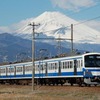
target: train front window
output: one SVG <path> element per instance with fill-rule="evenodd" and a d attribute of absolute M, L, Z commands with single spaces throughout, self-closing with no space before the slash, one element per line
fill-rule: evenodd
<path fill-rule="evenodd" d="M 100 55 L 88 55 L 86 56 L 85 57 L 85 67 L 100 67 Z"/>

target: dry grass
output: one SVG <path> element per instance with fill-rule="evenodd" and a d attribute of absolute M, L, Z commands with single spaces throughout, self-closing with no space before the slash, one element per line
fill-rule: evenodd
<path fill-rule="evenodd" d="M 42 87 L 36 86 L 35 89 L 36 87 L 35 91 L 32 92 L 32 87 L 30 86 L 13 85 L 12 85 L 0 85 L 0 100 L 100 100 L 100 86 L 96 87 L 92 86 L 93 87 L 84 87 L 72 86 L 74 87 L 68 86 L 40 86 Z"/>

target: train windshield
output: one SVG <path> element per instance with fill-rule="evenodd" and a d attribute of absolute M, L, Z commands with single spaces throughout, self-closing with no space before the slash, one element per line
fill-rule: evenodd
<path fill-rule="evenodd" d="M 85 67 L 100 67 L 100 55 L 88 55 L 86 56 L 85 57 Z"/>

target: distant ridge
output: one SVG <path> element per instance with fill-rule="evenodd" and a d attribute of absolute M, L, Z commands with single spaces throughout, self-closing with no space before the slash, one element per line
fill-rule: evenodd
<path fill-rule="evenodd" d="M 32 51 L 31 52 L 32 48 L 31 45 L 31 40 L 24 39 L 20 37 L 11 35 L 12 34 L 6 33 L 2 33 L 4 34 L 0 34 L 0 63 L 3 62 L 11 62 L 22 61 L 20 60 L 24 61 L 25 59 L 25 61 L 29 59 L 31 59 L 32 53 L 31 55 Z M 47 51 L 44 56 L 50 57 L 53 56 L 57 55 L 57 47 L 56 49 L 55 45 L 51 45 L 46 43 L 36 42 L 35 43 L 35 58 L 39 58 L 38 59 L 43 55 L 40 54 L 40 50 L 42 49 L 46 49 Z M 63 51 L 64 53 L 69 51 L 71 49 L 67 49 L 63 47 L 62 49 L 62 53 Z"/>

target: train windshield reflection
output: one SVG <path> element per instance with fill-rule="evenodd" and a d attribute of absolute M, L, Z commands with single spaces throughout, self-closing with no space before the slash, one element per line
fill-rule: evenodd
<path fill-rule="evenodd" d="M 85 56 L 85 67 L 100 67 L 100 55 L 87 55 L 89 56 Z"/>

